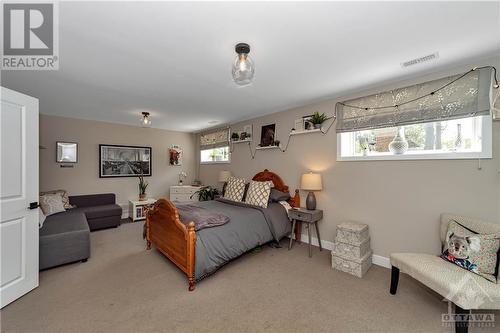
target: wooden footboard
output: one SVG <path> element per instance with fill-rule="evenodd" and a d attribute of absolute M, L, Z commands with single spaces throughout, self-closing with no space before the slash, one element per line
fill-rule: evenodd
<path fill-rule="evenodd" d="M 171 202 L 165 199 L 159 199 L 155 204 L 153 208 L 148 211 L 146 215 L 146 237 L 148 250 L 153 245 L 183 271 L 187 276 L 189 283 L 189 291 L 193 291 L 195 288 L 194 271 L 195 265 L 195 255 L 196 237 L 195 226 L 192 221 L 186 226 L 181 222 L 176 208 Z"/>

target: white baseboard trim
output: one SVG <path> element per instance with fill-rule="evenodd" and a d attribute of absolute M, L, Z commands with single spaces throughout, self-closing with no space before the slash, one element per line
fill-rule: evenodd
<path fill-rule="evenodd" d="M 390 259 L 386 257 L 374 254 L 372 256 L 372 263 L 378 266 L 380 266 L 386 268 L 391 268 Z M 324 240 L 321 240 L 323 248 L 331 251 L 333 248 L 333 242 L 328 241 Z M 307 233 L 302 233 L 301 236 L 301 242 L 308 244 L 308 238 Z M 319 243 L 317 238 L 315 237 L 311 237 L 311 242 L 313 246 L 319 247 Z"/>

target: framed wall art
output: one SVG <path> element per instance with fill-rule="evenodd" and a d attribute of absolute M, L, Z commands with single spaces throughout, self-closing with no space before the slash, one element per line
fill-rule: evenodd
<path fill-rule="evenodd" d="M 111 145 L 99 144 L 99 177 L 102 178 L 125 177 L 136 177 L 142 173 L 145 176 L 152 176 L 152 171 L 151 165 L 152 157 L 152 152 L 151 147 L 129 146 Z"/>

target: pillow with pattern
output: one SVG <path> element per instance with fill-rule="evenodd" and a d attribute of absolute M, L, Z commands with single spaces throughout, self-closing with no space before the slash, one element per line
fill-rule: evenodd
<path fill-rule="evenodd" d="M 224 198 L 228 200 L 240 202 L 242 201 L 245 191 L 246 179 L 242 178 L 232 177 L 230 177 L 227 182 L 227 183 L 223 197 Z"/>
<path fill-rule="evenodd" d="M 444 246 L 444 251 L 441 256 L 442 258 L 483 277 L 492 282 L 496 282 L 496 276 L 498 268 L 498 254 L 500 247 L 500 232 L 492 234 L 479 234 L 469 229 L 455 221 L 451 221 L 449 224 Z"/>
<path fill-rule="evenodd" d="M 40 196 L 47 194 L 61 194 L 63 203 L 65 209 L 70 209 L 76 207 L 69 203 L 69 198 L 68 194 L 66 190 L 58 189 L 60 190 L 56 190 L 43 192 L 40 193 Z"/>
<path fill-rule="evenodd" d="M 263 182 L 259 181 L 255 181 L 251 180 L 246 197 L 245 202 L 249 204 L 262 207 L 267 208 L 269 200 L 271 189 L 273 185 L 273 181 L 265 181 Z"/>
<path fill-rule="evenodd" d="M 45 216 L 49 216 L 53 214 L 65 211 L 65 208 L 64 208 L 62 195 L 59 193 L 54 193 L 52 194 L 45 194 L 40 196 L 40 207 L 42 210 Z"/>

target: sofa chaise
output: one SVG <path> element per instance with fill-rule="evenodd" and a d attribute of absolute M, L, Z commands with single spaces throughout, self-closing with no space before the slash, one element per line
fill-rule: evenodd
<path fill-rule="evenodd" d="M 76 207 L 63 212 L 54 214 L 47 217 L 39 233 L 39 269 L 41 270 L 73 262 L 81 261 L 85 262 L 90 256 L 90 231 L 112 227 L 116 227 L 120 225 L 122 210 L 120 206 L 115 203 L 115 194 L 96 194 L 92 195 L 69 196 L 70 203 Z"/>

